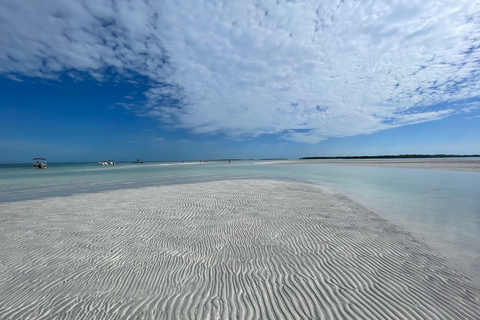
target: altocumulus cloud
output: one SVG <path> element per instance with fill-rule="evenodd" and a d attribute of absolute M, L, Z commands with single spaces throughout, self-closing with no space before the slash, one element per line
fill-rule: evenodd
<path fill-rule="evenodd" d="M 469 102 L 478 101 L 480 89 L 480 6 L 477 1 L 444 0 L 300 1 L 193 1 L 189 0 L 161 1 L 62 1 L 4 0 L 0 6 L 0 73 L 15 80 L 27 77 L 58 79 L 60 75 L 68 74 L 73 77 L 88 74 L 99 81 L 106 81 L 106 69 L 128 80 L 138 75 L 149 77 L 150 88 L 145 94 L 147 101 L 136 107 L 138 113 L 154 117 L 167 124 L 199 134 L 221 133 L 234 140 L 268 134 L 280 134 L 284 139 L 315 144 L 329 137 L 340 137 L 371 133 L 390 128 L 444 118 L 454 114 L 477 111 Z"/>

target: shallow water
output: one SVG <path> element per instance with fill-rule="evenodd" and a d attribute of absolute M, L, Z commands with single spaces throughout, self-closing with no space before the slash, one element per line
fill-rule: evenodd
<path fill-rule="evenodd" d="M 85 193 L 150 186 L 244 178 L 285 179 L 325 186 L 337 190 L 413 234 L 418 239 L 424 241 L 453 263 L 457 263 L 472 271 L 480 271 L 480 172 L 470 172 L 351 166 L 341 166 L 322 164 L 307 164 L 300 161 L 295 164 L 278 162 L 274 165 L 257 161 L 235 161 L 231 163 L 224 162 L 194 163 L 154 162 L 140 164 L 122 163 L 115 166 L 100 166 L 94 163 L 49 164 L 48 170 L 34 170 L 30 164 L 20 165 L 0 165 L 0 202 L 20 201 L 53 196 L 65 196 L 78 193 Z"/>
<path fill-rule="evenodd" d="M 0 278 L 0 319 L 334 319 L 476 319 L 480 313 L 480 288 L 470 281 L 468 274 L 450 266 L 432 250 L 409 234 L 344 196 L 310 184 L 260 179 L 234 180 L 128 189 L 0 204 L 5 213 L 0 229 L 0 255 L 2 274 Z"/>

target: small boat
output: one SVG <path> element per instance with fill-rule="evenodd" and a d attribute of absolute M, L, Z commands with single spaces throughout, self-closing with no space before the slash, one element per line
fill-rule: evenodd
<path fill-rule="evenodd" d="M 108 162 L 104 160 L 102 160 L 98 162 L 98 164 L 103 165 L 108 165 Z"/>
<path fill-rule="evenodd" d="M 107 164 L 110 165 L 115 165 L 116 163 L 112 160 L 107 160 Z"/>
<path fill-rule="evenodd" d="M 144 162 L 139 159 L 136 159 L 136 160 L 131 163 L 142 163 Z"/>
<path fill-rule="evenodd" d="M 47 167 L 47 162 L 45 158 L 34 158 L 33 161 L 33 167 L 36 169 L 46 169 Z"/>

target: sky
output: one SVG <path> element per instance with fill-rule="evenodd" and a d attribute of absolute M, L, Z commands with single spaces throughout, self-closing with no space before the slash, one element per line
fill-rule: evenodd
<path fill-rule="evenodd" d="M 475 0 L 364 0 L 299 1 L 289 0 L 198 1 L 98 0 L 2 0 L 0 4 L 0 152 L 0 163 L 28 162 L 35 157 L 45 157 L 51 162 L 115 160 L 188 160 L 242 158 L 246 159 L 422 153 L 480 154 L 480 3 Z"/>

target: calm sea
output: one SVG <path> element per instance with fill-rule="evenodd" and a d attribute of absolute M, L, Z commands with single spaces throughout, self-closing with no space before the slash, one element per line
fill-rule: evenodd
<path fill-rule="evenodd" d="M 331 188 L 346 195 L 411 233 L 418 239 L 424 241 L 453 263 L 461 265 L 467 269 L 480 272 L 480 172 L 470 172 L 353 166 L 340 166 L 324 164 L 309 164 L 299 161 L 295 164 L 278 162 L 269 165 L 267 161 L 222 161 L 205 163 L 151 162 L 140 164 L 123 163 L 113 166 L 101 166 L 96 163 L 49 163 L 48 170 L 34 170 L 31 164 L 0 165 L 0 202 L 19 201 L 49 197 L 149 186 L 199 182 L 226 179 L 261 178 L 272 179 L 283 179 L 310 183 Z"/>

